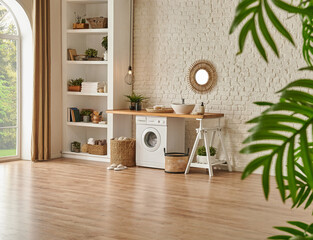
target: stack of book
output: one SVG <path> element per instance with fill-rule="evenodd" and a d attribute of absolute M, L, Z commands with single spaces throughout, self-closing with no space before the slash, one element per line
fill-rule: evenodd
<path fill-rule="evenodd" d="M 67 121 L 70 122 L 80 122 L 81 120 L 81 118 L 80 113 L 78 108 L 72 107 L 73 108 L 68 108 L 67 111 Z"/>
<path fill-rule="evenodd" d="M 98 88 L 98 84 L 100 83 L 96 82 L 82 82 L 82 87 L 81 92 L 87 94 L 92 94 L 97 93 Z"/>

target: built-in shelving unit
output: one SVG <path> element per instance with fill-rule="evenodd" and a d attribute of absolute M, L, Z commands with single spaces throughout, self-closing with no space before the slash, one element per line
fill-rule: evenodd
<path fill-rule="evenodd" d="M 127 73 L 129 53 L 129 35 L 130 31 L 129 26 L 130 0 L 62 0 L 62 38 L 63 85 L 63 148 L 62 153 L 63 157 L 84 159 L 85 160 L 103 161 L 105 162 L 109 161 L 109 156 L 103 156 L 93 155 L 86 153 L 75 153 L 70 151 L 71 142 L 77 141 L 83 144 L 91 137 L 97 139 L 107 139 L 109 154 L 110 139 L 114 137 L 123 136 L 131 136 L 131 122 L 130 117 L 108 115 L 104 112 L 108 109 L 120 109 L 128 107 L 124 95 L 131 93 L 131 87 L 124 83 L 124 75 Z M 81 109 L 92 109 L 103 113 L 104 120 L 108 124 L 100 124 L 80 122 L 69 122 L 67 117 L 68 109 L 74 107 Z M 99 58 L 103 56 L 104 50 L 100 44 L 104 36 L 108 36 L 108 61 L 71 61 L 67 59 L 67 48 L 75 49 L 78 55 L 84 54 L 85 50 L 89 48 L 97 49 Z M 67 91 L 67 83 L 69 79 L 74 79 L 81 78 L 88 82 L 98 82 L 107 84 L 107 93 L 93 93 L 71 92 Z M 96 29 L 71 29 L 75 20 L 75 13 L 87 18 L 92 17 L 108 17 L 108 27 Z"/>

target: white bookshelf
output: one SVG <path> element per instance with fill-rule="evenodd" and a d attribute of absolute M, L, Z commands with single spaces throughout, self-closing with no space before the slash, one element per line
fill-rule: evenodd
<path fill-rule="evenodd" d="M 62 0 L 62 54 L 63 110 L 63 145 L 62 156 L 66 158 L 75 158 L 87 160 L 109 162 L 109 156 L 103 156 L 93 155 L 86 153 L 74 153 L 70 151 L 71 142 L 77 141 L 82 144 L 86 143 L 88 138 L 92 137 L 96 139 L 107 139 L 109 153 L 110 139 L 114 137 L 123 136 L 131 137 L 131 121 L 130 117 L 124 116 L 112 116 L 105 113 L 106 109 L 120 109 L 127 108 L 127 103 L 124 96 L 131 93 L 131 87 L 124 83 L 124 77 L 128 69 L 129 47 L 129 14 L 130 0 Z M 79 109 L 91 109 L 103 112 L 104 120 L 108 124 L 99 124 L 79 122 L 67 122 L 67 116 L 68 108 L 75 107 Z M 101 45 L 101 41 L 104 36 L 108 36 L 108 61 L 71 61 L 67 59 L 67 48 L 76 49 L 77 54 L 83 54 L 87 48 L 93 48 L 98 50 L 98 56 L 102 58 L 104 50 Z M 106 82 L 108 93 L 96 93 L 88 94 L 80 92 L 71 92 L 67 91 L 67 83 L 69 79 L 81 78 L 88 82 Z M 86 18 L 103 16 L 108 18 L 108 28 L 94 29 L 72 29 L 72 25 L 75 21 L 74 11 L 81 15 L 86 15 Z"/>

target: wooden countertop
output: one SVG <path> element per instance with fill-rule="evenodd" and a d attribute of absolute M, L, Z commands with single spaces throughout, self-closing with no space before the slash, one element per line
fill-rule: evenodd
<path fill-rule="evenodd" d="M 107 110 L 106 113 L 116 114 L 123 115 L 130 115 L 149 116 L 156 116 L 165 117 L 180 118 L 199 119 L 204 119 L 219 118 L 224 117 L 224 114 L 220 113 L 206 113 L 203 115 L 184 114 L 168 113 L 154 113 L 148 112 L 145 110 L 138 111 L 132 110 Z"/>

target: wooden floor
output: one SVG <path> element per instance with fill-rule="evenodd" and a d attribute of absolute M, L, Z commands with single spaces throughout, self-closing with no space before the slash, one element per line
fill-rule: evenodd
<path fill-rule="evenodd" d="M 299 220 L 311 222 L 311 209 L 306 211 L 302 209 L 290 210 L 290 205 L 282 205 L 276 190 L 272 187 L 270 201 L 266 202 L 261 191 L 259 175 L 255 175 L 244 181 L 240 181 L 240 173 L 217 172 L 211 180 L 205 172 L 192 169 L 189 175 L 166 174 L 164 171 L 145 168 L 132 168 L 121 172 L 107 171 L 105 167 L 109 164 L 61 159 L 42 163 L 34 163 L 23 161 L 0 163 L 0 240 L 103 240 L 108 239 L 145 240 L 160 239 L 164 240 L 181 239 L 195 240 L 199 239 L 214 240 L 260 240 L 278 232 L 272 229 L 272 225 L 285 225 L 286 220 Z"/>

